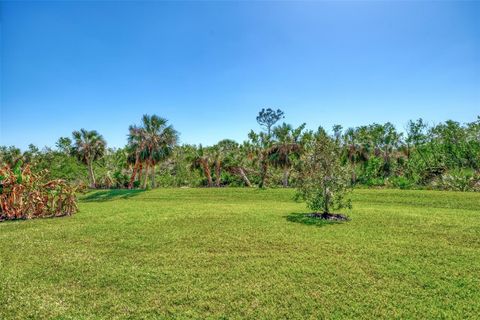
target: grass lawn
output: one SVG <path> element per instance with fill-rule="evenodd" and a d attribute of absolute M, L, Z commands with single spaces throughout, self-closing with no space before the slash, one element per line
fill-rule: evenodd
<path fill-rule="evenodd" d="M 292 201 L 293 190 L 268 190 L 224 188 L 220 189 L 160 189 L 152 191 L 99 191 L 85 196 L 80 205 L 80 212 L 73 217 L 0 223 L 0 319 L 71 319 L 234 318 L 266 319 L 281 318 L 424 318 L 477 318 L 480 313 L 480 194 L 430 191 L 356 190 L 349 223 L 317 224 L 298 215 L 306 211 L 303 204 Z"/>

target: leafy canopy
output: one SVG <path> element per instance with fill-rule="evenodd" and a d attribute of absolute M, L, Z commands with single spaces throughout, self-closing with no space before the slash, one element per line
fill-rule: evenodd
<path fill-rule="evenodd" d="M 279 120 L 284 118 L 284 112 L 279 109 L 275 110 L 274 110 L 270 108 L 264 109 L 266 108 L 262 108 L 262 109 L 259 113 L 256 119 L 259 125 L 266 130 L 268 135 L 270 135 L 272 127 L 276 124 Z"/>
<path fill-rule="evenodd" d="M 342 165 L 341 158 L 341 147 L 329 136 L 321 126 L 312 139 L 306 146 L 305 151 L 302 155 L 301 158 L 297 191 L 297 199 L 301 199 L 305 201 L 308 207 L 312 210 L 328 213 L 332 210 L 338 210 L 344 208 L 351 208 L 351 201 L 348 194 L 351 190 L 351 172 L 348 166 Z"/>

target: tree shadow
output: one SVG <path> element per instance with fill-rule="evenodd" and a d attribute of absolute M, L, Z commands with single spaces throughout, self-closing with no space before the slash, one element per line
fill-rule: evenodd
<path fill-rule="evenodd" d="M 135 190 L 117 189 L 109 190 L 94 191 L 80 198 L 81 201 L 86 202 L 100 202 L 113 200 L 118 199 L 127 199 L 138 195 L 146 191 L 145 190 L 133 189 Z"/>
<path fill-rule="evenodd" d="M 328 220 L 317 218 L 312 216 L 311 217 L 312 213 L 290 213 L 289 215 L 285 216 L 286 220 L 290 222 L 298 223 L 308 225 L 320 227 L 328 225 L 343 223 L 340 221 Z"/>

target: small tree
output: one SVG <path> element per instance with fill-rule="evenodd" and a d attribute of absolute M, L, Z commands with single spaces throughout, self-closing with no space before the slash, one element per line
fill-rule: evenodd
<path fill-rule="evenodd" d="M 299 178 L 297 190 L 297 198 L 305 201 L 310 209 L 318 212 L 329 213 L 333 210 L 338 210 L 344 208 L 351 208 L 351 201 L 348 196 L 352 188 L 350 169 L 341 163 L 341 149 L 332 138 L 327 135 L 323 128 L 320 128 L 306 147 L 305 151 L 301 157 Z"/>
<path fill-rule="evenodd" d="M 68 137 L 61 137 L 57 140 L 56 145 L 56 146 L 59 152 L 69 155 L 72 154 L 73 147 L 72 146 L 72 140 Z"/>
<path fill-rule="evenodd" d="M 284 112 L 279 109 L 275 110 L 274 110 L 270 108 L 264 109 L 266 108 L 262 108 L 262 110 L 261 110 L 256 118 L 257 121 L 262 128 L 266 129 L 268 136 L 270 136 L 272 127 L 276 124 L 279 120 L 284 118 Z"/>

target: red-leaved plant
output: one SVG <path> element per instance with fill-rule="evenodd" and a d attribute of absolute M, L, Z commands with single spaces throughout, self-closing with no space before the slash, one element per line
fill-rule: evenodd
<path fill-rule="evenodd" d="M 62 179 L 47 181 L 46 176 L 47 172 L 33 173 L 29 165 L 22 167 L 20 162 L 13 168 L 6 166 L 0 168 L 0 221 L 19 219 L 27 219 L 43 217 L 70 216 L 78 211 L 76 192 L 76 188 L 71 186 Z"/>

